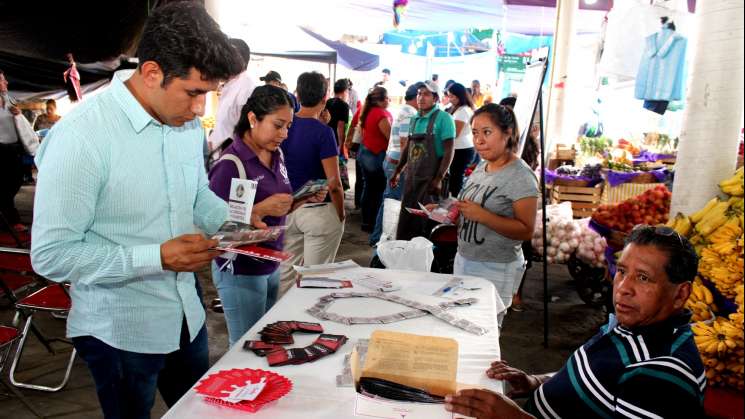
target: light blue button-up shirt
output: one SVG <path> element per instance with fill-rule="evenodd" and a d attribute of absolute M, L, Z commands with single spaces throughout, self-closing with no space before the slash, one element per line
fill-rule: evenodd
<path fill-rule="evenodd" d="M 53 127 L 38 150 L 36 161 L 39 171 L 34 207 L 31 259 L 36 272 L 53 281 L 71 281 L 72 308 L 67 321 L 68 337 L 92 336 L 118 349 L 141 353 L 168 353 L 178 349 L 183 318 L 186 319 L 192 340 L 205 322 L 205 313 L 196 291 L 194 274 L 166 271 L 161 267 L 160 244 L 179 235 L 198 232 L 197 227 L 208 233 L 214 233 L 227 218 L 227 204 L 208 189 L 203 154 L 204 132 L 196 120 L 179 127 L 163 125 L 150 116 L 137 101 L 124 84 L 131 72 L 118 72 L 105 91 L 83 102 Z"/>

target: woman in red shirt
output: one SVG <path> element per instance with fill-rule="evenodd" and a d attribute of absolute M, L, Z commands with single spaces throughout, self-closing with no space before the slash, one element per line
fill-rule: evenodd
<path fill-rule="evenodd" d="M 391 130 L 392 116 L 386 109 L 390 101 L 385 88 L 381 87 L 376 87 L 367 95 L 359 123 L 362 128 L 362 143 L 358 157 L 365 181 L 361 199 L 362 231 L 371 232 L 375 224 L 377 213 L 382 203 L 382 198 L 386 185 L 386 180 L 383 165 Z"/>

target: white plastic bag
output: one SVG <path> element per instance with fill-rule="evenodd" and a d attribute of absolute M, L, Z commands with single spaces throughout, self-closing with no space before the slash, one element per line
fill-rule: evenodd
<path fill-rule="evenodd" d="M 28 121 L 21 113 L 13 117 L 17 133 L 18 136 L 26 152 L 32 156 L 35 156 L 36 151 L 40 143 L 38 138 L 31 125 Z"/>
<path fill-rule="evenodd" d="M 432 242 L 423 237 L 416 237 L 409 241 L 396 240 L 379 243 L 377 249 L 377 253 L 382 263 L 389 269 L 396 269 L 416 271 L 429 272 L 434 259 Z"/>
<path fill-rule="evenodd" d="M 393 240 L 395 239 L 397 231 L 397 226 L 400 213 L 401 201 L 389 198 L 384 199 L 382 226 L 382 232 L 378 243 Z"/>

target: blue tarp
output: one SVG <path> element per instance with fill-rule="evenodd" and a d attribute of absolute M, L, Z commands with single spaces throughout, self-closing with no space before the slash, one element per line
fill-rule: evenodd
<path fill-rule="evenodd" d="M 383 37 L 383 44 L 401 45 L 401 51 L 405 53 L 422 56 L 427 56 L 427 44 L 431 44 L 435 48 L 434 57 L 459 56 L 463 54 L 482 52 L 488 48 L 487 44 L 479 40 L 467 31 L 461 31 L 445 32 L 419 31 L 413 30 L 387 31 Z M 516 54 L 551 45 L 554 36 L 549 35 L 537 36 L 503 32 L 501 36 L 506 54 Z M 452 42 L 448 42 L 449 36 Z"/>

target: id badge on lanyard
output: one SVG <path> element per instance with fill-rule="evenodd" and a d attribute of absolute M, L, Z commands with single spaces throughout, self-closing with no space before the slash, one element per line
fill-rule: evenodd
<path fill-rule="evenodd" d="M 257 188 L 258 183 L 252 180 L 236 178 L 232 178 L 229 199 L 229 220 L 246 224 L 250 224 L 251 214 Z"/>

